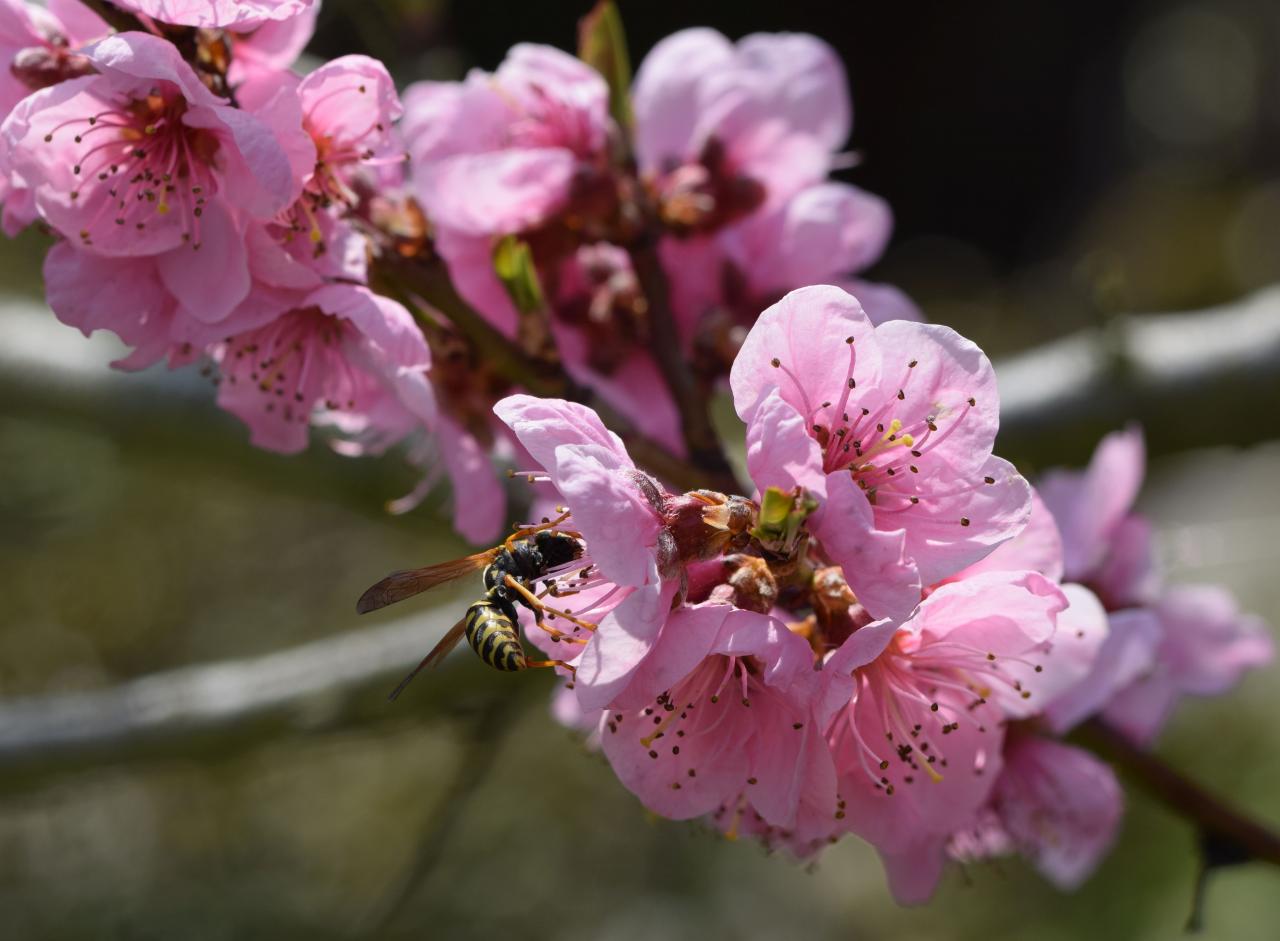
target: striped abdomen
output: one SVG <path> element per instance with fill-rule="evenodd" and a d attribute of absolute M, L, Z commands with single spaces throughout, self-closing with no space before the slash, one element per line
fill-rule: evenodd
<path fill-rule="evenodd" d="M 525 669 L 526 664 L 524 652 L 519 637 L 514 616 L 509 602 L 495 602 L 487 598 L 476 602 L 467 609 L 465 631 L 467 640 L 485 663 L 494 668 L 503 671 L 516 671 Z"/>

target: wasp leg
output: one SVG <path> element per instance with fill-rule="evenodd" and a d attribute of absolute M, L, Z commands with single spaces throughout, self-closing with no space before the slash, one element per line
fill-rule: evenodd
<path fill-rule="evenodd" d="M 571 623 L 593 632 L 598 625 L 578 618 L 567 612 L 546 605 L 537 597 L 510 575 L 506 575 L 504 582 L 505 586 L 517 592 L 526 603 L 535 610 L 535 614 L 543 612 L 562 618 Z"/>
<path fill-rule="evenodd" d="M 554 528 L 569 518 L 570 512 L 566 510 L 563 514 L 552 520 L 533 526 L 517 529 L 503 542 L 507 549 L 511 549 L 515 542 L 539 532 Z"/>
<path fill-rule="evenodd" d="M 526 661 L 525 668 L 556 667 L 561 667 L 566 669 L 576 676 L 576 666 L 560 660 L 545 660 L 543 661 Z"/>

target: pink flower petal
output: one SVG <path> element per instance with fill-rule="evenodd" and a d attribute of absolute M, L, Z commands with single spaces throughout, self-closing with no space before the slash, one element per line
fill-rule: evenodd
<path fill-rule="evenodd" d="M 671 604 L 677 586 L 670 581 L 665 584 L 651 583 L 634 590 L 601 621 L 579 659 L 575 687 L 581 707 L 585 710 L 604 709 L 629 683 L 634 672 L 651 650 L 663 625 L 669 617 Z"/>
<path fill-rule="evenodd" d="M 907 617 L 919 602 L 923 585 L 918 568 L 904 553 L 906 533 L 902 530 L 890 531 L 877 529 L 871 507 L 864 492 L 857 487 L 848 475 L 836 473 L 827 478 L 827 500 L 809 520 L 809 529 L 818 539 L 832 560 L 842 567 L 845 578 L 860 602 L 873 617 L 901 620 Z"/>

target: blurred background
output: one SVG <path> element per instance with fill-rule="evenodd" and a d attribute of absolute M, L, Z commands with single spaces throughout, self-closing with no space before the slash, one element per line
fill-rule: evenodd
<path fill-rule="evenodd" d="M 1080 893 L 1061 896 L 1017 861 L 953 872 L 927 909 L 896 909 L 871 851 L 848 839 L 808 870 L 687 826 L 649 818 L 603 764 L 548 716 L 549 677 L 503 677 L 461 654 L 391 707 L 381 701 L 392 675 L 472 598 L 471 585 L 411 610 L 355 620 L 353 599 L 385 571 L 464 554 L 440 512 L 445 493 L 404 519 L 385 515 L 382 504 L 414 483 L 398 460 L 348 462 L 317 446 L 300 458 L 251 451 L 242 427 L 211 408 L 212 388 L 196 376 L 110 374 L 111 342 L 87 342 L 39 307 L 39 235 L 0 245 L 0 743 L 0 936 L 18 938 L 676 938 L 1167 939 L 1182 931 L 1196 882 L 1192 831 L 1135 790 L 1118 849 Z M 872 276 L 902 286 L 933 320 L 956 326 L 999 359 L 1091 327 L 1103 338 L 1118 314 L 1189 311 L 1236 302 L 1280 280 L 1280 8 L 1271 0 L 941 4 L 708 2 L 657 5 L 621 0 L 634 63 L 666 33 L 705 24 L 736 37 L 758 30 L 812 31 L 838 48 L 850 71 L 860 165 L 843 176 L 888 199 L 898 219 L 894 243 Z M 1170 581 L 1223 581 L 1249 609 L 1280 625 L 1279 444 L 1272 400 L 1226 396 L 1188 431 L 1153 436 L 1153 468 L 1139 507 L 1156 519 Z M 325 0 L 312 52 L 321 58 L 362 51 L 385 60 L 400 80 L 459 77 L 470 67 L 494 68 L 512 43 L 536 40 L 572 49 L 587 2 Z M 1159 753 L 1274 826 L 1280 822 L 1280 692 L 1273 674 L 1252 676 L 1229 698 L 1183 706 Z M 140 741 L 19 748 L 10 718 L 75 739 L 75 696 L 160 673 L 161 681 L 127 687 L 129 714 L 153 715 L 187 688 L 204 713 Z M 1280 919 L 1280 874 L 1258 865 L 1220 872 L 1208 887 L 1205 938 L 1272 939 Z M 999 445 L 1027 470 L 1088 460 L 1090 435 L 1033 436 L 1026 419 Z M 369 655 L 360 638 L 394 639 L 378 682 L 342 678 L 342 667 Z M 263 702 L 251 720 L 217 732 L 217 704 L 244 693 Z M 1140 403 L 1153 427 L 1178 426 L 1183 400 Z M 234 689 L 226 663 L 251 666 L 249 690 Z M 1275 389 L 1280 372 L 1274 349 L 1262 361 L 1271 378 L 1249 388 Z M 276 651 L 302 649 L 315 657 L 271 658 Z"/>

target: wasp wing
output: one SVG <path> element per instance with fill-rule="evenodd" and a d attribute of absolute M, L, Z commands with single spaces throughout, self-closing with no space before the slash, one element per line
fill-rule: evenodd
<path fill-rule="evenodd" d="M 432 566 L 392 573 L 366 590 L 357 603 L 356 610 L 362 614 L 385 607 L 482 569 L 496 558 L 499 550 L 491 550 Z"/>
<path fill-rule="evenodd" d="M 441 639 L 436 645 L 411 672 L 407 674 L 392 692 L 388 695 L 388 701 L 394 701 L 409 684 L 420 671 L 427 667 L 435 665 L 449 653 L 458 643 L 462 638 L 465 632 L 467 618 L 463 617 Z"/>

